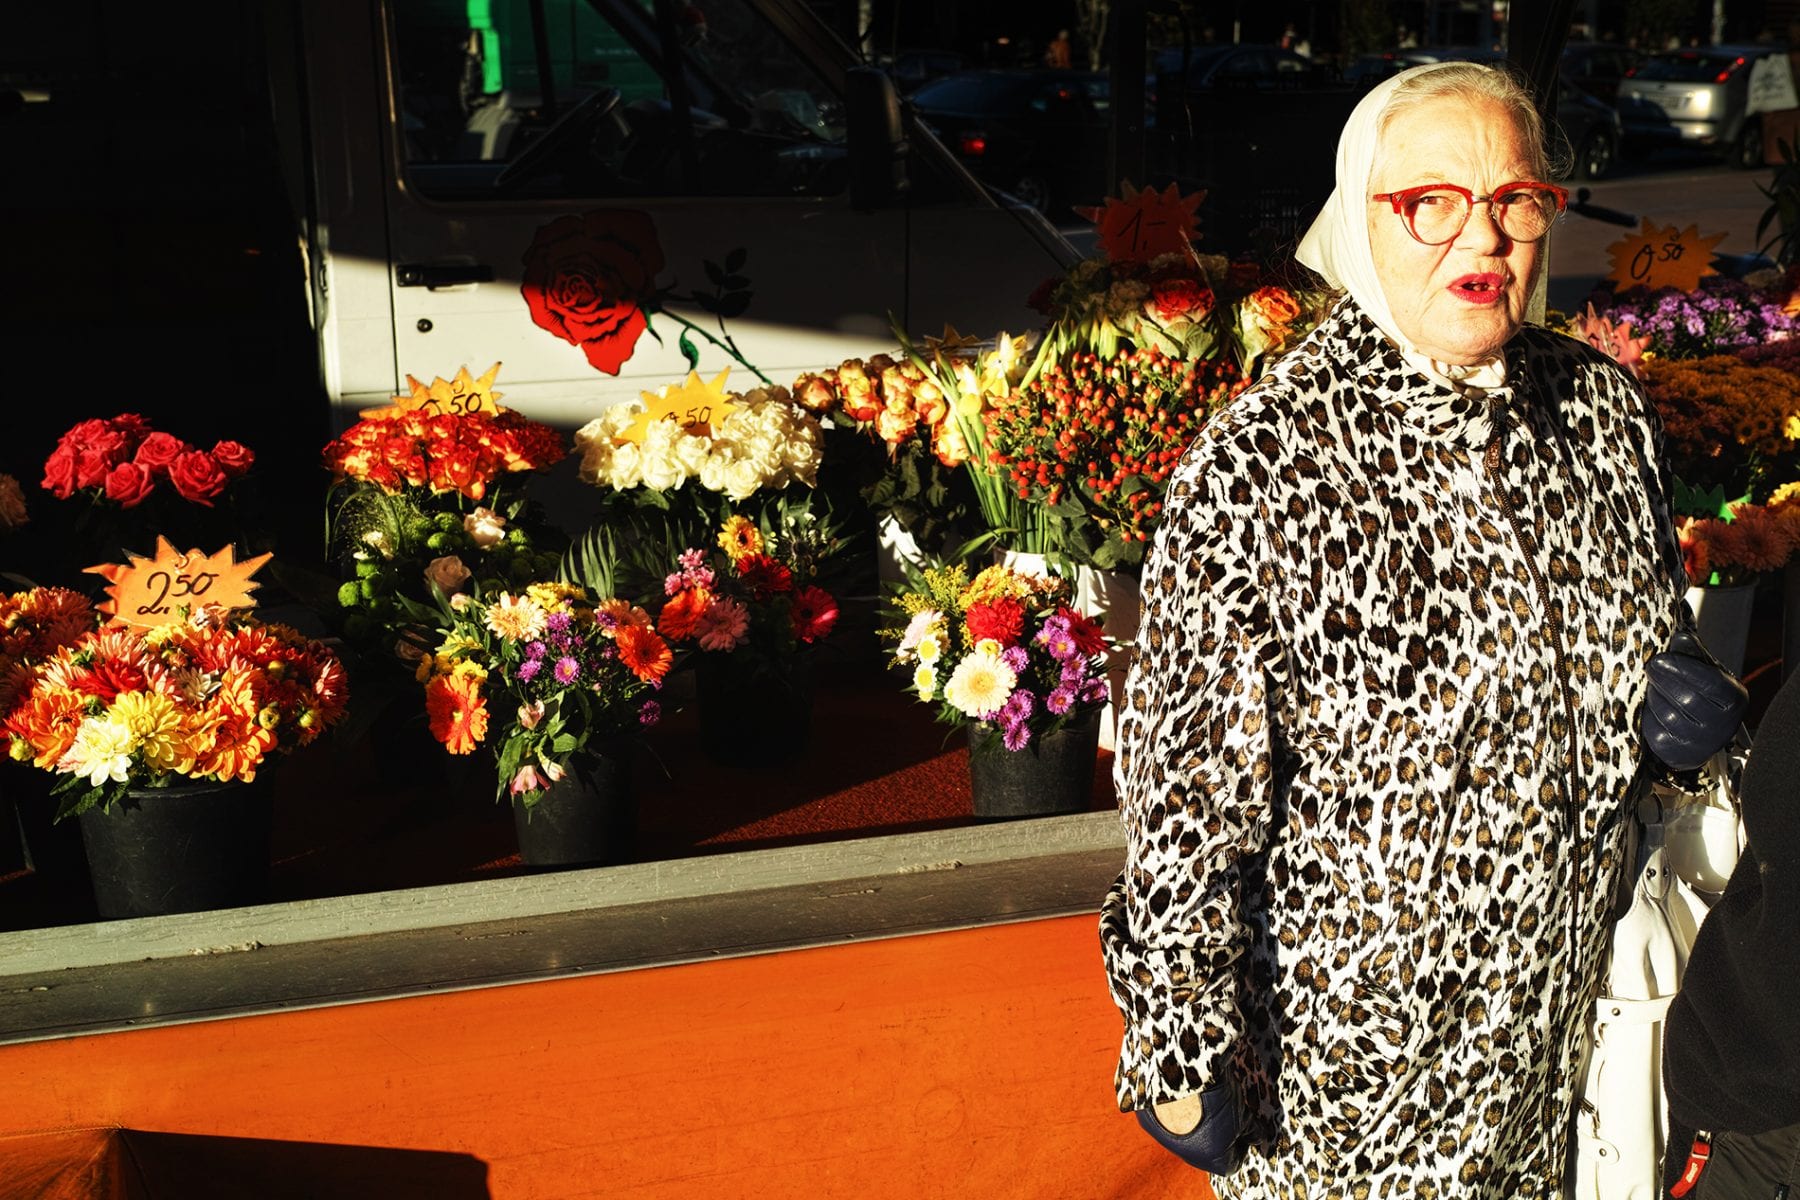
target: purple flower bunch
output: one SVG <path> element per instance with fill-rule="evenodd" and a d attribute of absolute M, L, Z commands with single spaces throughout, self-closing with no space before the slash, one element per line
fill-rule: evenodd
<path fill-rule="evenodd" d="M 1596 294 L 1594 307 L 1617 324 L 1628 321 L 1635 334 L 1650 336 L 1649 350 L 1661 357 L 1675 359 L 1700 358 L 1793 337 L 1797 329 L 1796 319 L 1782 310 L 1783 298 L 1722 275 L 1704 277 L 1697 290 L 1633 288 L 1610 296 Z"/>

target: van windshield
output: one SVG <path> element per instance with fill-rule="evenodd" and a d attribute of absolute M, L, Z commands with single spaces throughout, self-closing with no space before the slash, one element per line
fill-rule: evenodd
<path fill-rule="evenodd" d="M 572 195 L 624 196 L 697 194 L 820 195 L 840 193 L 847 184 L 842 100 L 750 0 L 694 0 L 677 6 L 643 0 L 477 0 L 395 0 L 394 11 L 401 135 L 411 185 L 434 199 Z M 533 25 L 534 6 L 542 12 L 542 28 Z"/>

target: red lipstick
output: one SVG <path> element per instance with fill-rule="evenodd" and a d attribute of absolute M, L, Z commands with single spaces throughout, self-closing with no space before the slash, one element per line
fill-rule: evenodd
<path fill-rule="evenodd" d="M 1502 275 L 1494 273 L 1473 273 L 1458 278 L 1448 285 L 1448 290 L 1459 299 L 1474 305 L 1491 305 L 1497 303 L 1503 298 L 1506 281 Z"/>

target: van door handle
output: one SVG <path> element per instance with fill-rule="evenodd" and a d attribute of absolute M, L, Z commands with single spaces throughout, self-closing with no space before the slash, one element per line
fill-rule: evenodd
<path fill-rule="evenodd" d="M 396 281 L 398 287 L 419 287 L 434 288 L 473 283 L 491 282 L 496 278 L 493 267 L 483 264 L 455 264 L 439 265 L 412 263 L 403 263 L 396 266 Z"/>

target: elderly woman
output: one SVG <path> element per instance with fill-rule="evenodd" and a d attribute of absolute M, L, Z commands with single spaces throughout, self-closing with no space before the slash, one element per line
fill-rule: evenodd
<path fill-rule="evenodd" d="M 1143 626 L 1123 712 L 1116 769 L 1129 845 L 1127 867 L 1105 900 L 1101 929 L 1113 993 L 1127 1024 L 1117 1076 L 1119 1102 L 1170 1147 L 1212 1170 L 1220 1197 L 1537 1197 L 1562 1195 L 1579 1043 L 1598 985 L 1640 743 L 1636 725 L 1648 658 L 1669 641 L 1683 590 L 1652 413 L 1632 377 L 1582 343 L 1522 323 L 1563 192 L 1548 183 L 1541 124 L 1529 97 L 1508 75 L 1476 64 L 1441 64 L 1400 73 L 1364 98 L 1341 137 L 1336 191 L 1300 248 L 1300 259 L 1347 293 L 1318 330 L 1208 425 L 1180 466 L 1143 584 Z"/>

